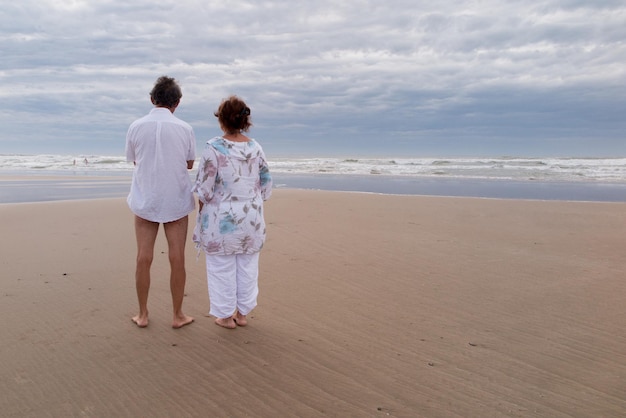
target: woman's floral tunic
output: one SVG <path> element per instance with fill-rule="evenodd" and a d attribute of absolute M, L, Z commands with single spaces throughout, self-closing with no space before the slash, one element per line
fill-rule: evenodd
<path fill-rule="evenodd" d="M 216 137 L 208 141 L 202 155 L 193 190 L 204 205 L 199 213 L 192 240 L 208 254 L 215 255 L 248 254 L 258 252 L 264 245 L 266 230 L 263 212 L 263 201 L 270 197 L 272 190 L 272 181 L 264 153 L 259 143 L 252 139 L 248 142 L 233 142 L 221 137 Z"/>

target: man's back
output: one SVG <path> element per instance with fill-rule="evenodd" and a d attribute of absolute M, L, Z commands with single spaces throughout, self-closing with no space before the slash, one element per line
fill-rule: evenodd
<path fill-rule="evenodd" d="M 190 213 L 195 207 L 188 170 L 188 161 L 195 161 L 195 136 L 190 125 L 174 116 L 168 108 L 156 107 L 147 115 L 130 124 L 126 140 L 126 152 L 127 160 L 136 163 L 128 201 L 130 208 L 136 215 L 148 220 L 162 223 L 176 220 Z"/>

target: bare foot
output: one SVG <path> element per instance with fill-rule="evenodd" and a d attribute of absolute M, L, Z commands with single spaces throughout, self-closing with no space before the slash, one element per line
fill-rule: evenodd
<path fill-rule="evenodd" d="M 145 316 L 137 315 L 131 318 L 131 319 L 138 327 L 143 328 L 147 327 L 148 325 L 148 319 L 147 315 Z"/>
<path fill-rule="evenodd" d="M 246 315 L 243 315 L 238 312 L 232 317 L 236 325 L 243 327 L 247 325 L 247 320 Z"/>
<path fill-rule="evenodd" d="M 232 329 L 236 329 L 237 325 L 231 316 L 228 318 L 216 318 L 215 321 L 216 324 L 225 328 Z"/>
<path fill-rule="evenodd" d="M 185 326 L 194 322 L 194 318 L 189 316 L 184 315 L 181 317 L 177 317 L 173 320 L 172 327 L 175 329 L 179 329 Z"/>

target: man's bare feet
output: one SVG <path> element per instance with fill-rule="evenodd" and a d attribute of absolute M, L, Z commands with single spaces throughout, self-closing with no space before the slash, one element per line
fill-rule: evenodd
<path fill-rule="evenodd" d="M 236 325 L 243 327 L 247 325 L 247 320 L 246 315 L 243 315 L 238 312 L 232 317 Z"/>
<path fill-rule="evenodd" d="M 233 319 L 233 317 L 230 317 L 226 318 L 216 318 L 215 321 L 216 324 L 225 328 L 232 329 L 236 329 L 237 325 Z"/>
<path fill-rule="evenodd" d="M 183 317 L 175 317 L 173 321 L 172 326 L 174 329 L 179 329 L 185 326 L 194 322 L 194 318 L 189 316 L 183 315 L 181 316 Z"/>
<path fill-rule="evenodd" d="M 144 328 L 148 326 L 148 317 L 147 316 L 137 315 L 131 318 L 131 319 L 138 327 L 143 328 Z"/>

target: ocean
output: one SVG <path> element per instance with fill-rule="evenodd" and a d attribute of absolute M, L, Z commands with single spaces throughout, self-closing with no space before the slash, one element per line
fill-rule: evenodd
<path fill-rule="evenodd" d="M 496 158 L 277 158 L 268 160 L 276 188 L 295 188 L 379 193 L 519 199 L 596 201 L 626 202 L 626 158 L 530 158 L 500 157 Z M 88 155 L 0 155 L 0 203 L 126 196 L 133 167 L 123 156 Z M 195 176 L 195 169 L 189 175 Z"/>

